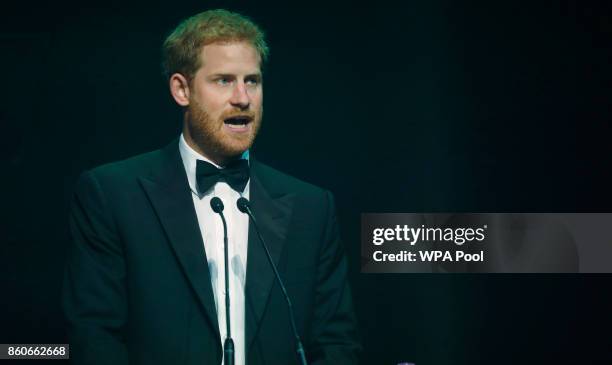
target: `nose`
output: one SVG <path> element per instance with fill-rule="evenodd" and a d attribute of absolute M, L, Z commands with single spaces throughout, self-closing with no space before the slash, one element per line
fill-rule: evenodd
<path fill-rule="evenodd" d="M 247 88 L 244 82 L 237 82 L 234 87 L 232 91 L 232 95 L 230 101 L 232 105 L 241 109 L 248 109 L 250 102 L 250 98 L 248 94 Z"/>

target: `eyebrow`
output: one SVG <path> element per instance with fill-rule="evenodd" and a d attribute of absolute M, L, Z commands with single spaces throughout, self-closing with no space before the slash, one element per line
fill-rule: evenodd
<path fill-rule="evenodd" d="M 222 78 L 220 77 L 227 78 L 236 78 L 236 75 L 234 74 L 221 73 L 217 73 L 209 76 L 209 78 Z M 258 73 L 249 74 L 245 75 L 245 79 L 246 78 L 254 77 L 260 79 L 262 78 L 262 73 L 258 72 Z"/>

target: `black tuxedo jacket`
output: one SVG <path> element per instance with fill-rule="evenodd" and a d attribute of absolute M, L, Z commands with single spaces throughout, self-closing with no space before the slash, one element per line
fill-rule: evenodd
<path fill-rule="evenodd" d="M 72 242 L 68 256 L 63 289 L 63 309 L 67 320 L 71 357 L 76 364 L 169 364 L 204 365 L 221 363 L 222 349 L 215 306 L 204 247 L 186 175 L 176 140 L 164 149 L 96 168 L 83 174 L 78 181 L 72 205 L 70 220 Z M 294 308 L 296 323 L 310 362 L 318 364 L 355 364 L 360 348 L 356 335 L 356 325 L 347 278 L 347 266 L 339 238 L 331 193 L 281 173 L 251 159 L 250 197 L 252 209 L 286 286 Z M 254 229 L 250 223 L 245 296 L 246 364 L 297 364 L 287 306 Z"/>

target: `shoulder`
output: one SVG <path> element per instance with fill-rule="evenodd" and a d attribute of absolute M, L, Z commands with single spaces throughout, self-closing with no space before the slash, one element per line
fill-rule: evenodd
<path fill-rule="evenodd" d="M 85 172 L 102 179 L 129 179 L 148 174 L 153 169 L 158 165 L 162 157 L 161 154 L 161 150 L 157 150 L 145 153 L 122 160 L 104 164 Z"/>
<path fill-rule="evenodd" d="M 252 168 L 253 172 L 261 182 L 269 191 L 284 194 L 290 193 L 295 194 L 309 196 L 324 196 L 330 193 L 325 189 L 304 181 L 278 170 L 257 160 L 254 160 Z"/>
<path fill-rule="evenodd" d="M 105 190 L 110 189 L 129 189 L 136 186 L 140 177 L 151 176 L 163 166 L 168 164 L 169 152 L 172 147 L 168 146 L 166 148 L 144 153 L 121 160 L 104 164 L 85 171 L 80 176 L 77 182 L 77 192 L 83 185 L 95 185 Z"/>

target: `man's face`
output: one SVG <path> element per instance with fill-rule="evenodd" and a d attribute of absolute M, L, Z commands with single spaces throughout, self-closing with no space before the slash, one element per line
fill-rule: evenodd
<path fill-rule="evenodd" d="M 263 99 L 262 78 L 260 67 L 260 56 L 254 47 L 246 42 L 233 42 L 231 43 L 214 43 L 203 47 L 201 54 L 202 65 L 196 73 L 191 83 L 186 123 L 186 139 L 191 139 L 201 153 L 218 163 L 223 164 L 250 148 L 260 127 L 263 109 L 262 103 Z"/>

